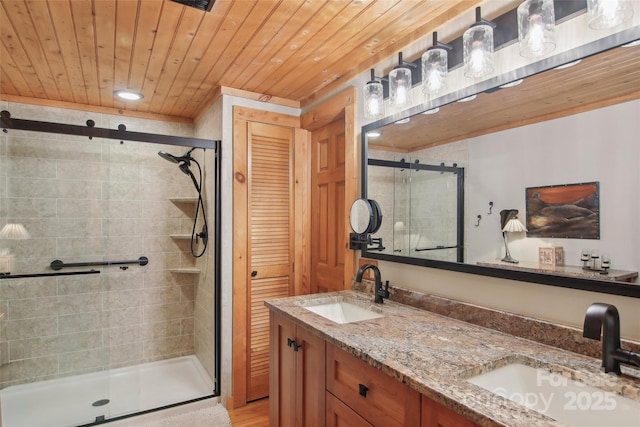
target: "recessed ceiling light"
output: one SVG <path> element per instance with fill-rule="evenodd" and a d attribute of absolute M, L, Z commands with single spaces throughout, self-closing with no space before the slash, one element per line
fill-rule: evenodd
<path fill-rule="evenodd" d="M 468 102 L 473 100 L 478 96 L 475 94 L 461 99 L 456 102 Z"/>
<path fill-rule="evenodd" d="M 139 100 L 143 98 L 143 95 L 139 93 L 127 90 L 118 90 L 114 91 L 115 95 L 124 100 L 130 101 L 134 101 Z"/>
<path fill-rule="evenodd" d="M 557 67 L 555 67 L 556 70 L 560 70 L 572 67 L 576 65 L 581 62 L 581 59 L 578 59 L 578 60 L 561 65 Z"/>
<path fill-rule="evenodd" d="M 640 39 L 633 41 L 626 44 L 622 45 L 622 47 L 633 47 L 640 46 Z"/>
<path fill-rule="evenodd" d="M 523 79 L 519 79 L 505 84 L 498 87 L 503 88 L 509 88 L 514 87 L 520 85 L 523 81 Z"/>
<path fill-rule="evenodd" d="M 430 109 L 423 112 L 422 114 L 428 115 L 438 113 L 440 109 L 439 107 L 435 107 L 435 108 Z"/>
<path fill-rule="evenodd" d="M 370 138 L 376 138 L 381 136 L 381 132 L 377 131 L 370 131 L 366 133 L 366 136 Z"/>
<path fill-rule="evenodd" d="M 395 122 L 397 124 L 404 124 L 410 122 L 410 118 L 408 116 L 407 118 L 401 119 Z"/>

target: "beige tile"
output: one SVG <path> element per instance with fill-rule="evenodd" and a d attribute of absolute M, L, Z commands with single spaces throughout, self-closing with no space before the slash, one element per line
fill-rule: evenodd
<path fill-rule="evenodd" d="M 165 338 L 156 340 L 146 341 L 143 342 L 143 358 L 146 360 L 156 360 L 165 356 L 179 354 L 188 354 L 193 353 L 194 344 L 193 339 L 193 335 L 181 335 L 183 336 Z"/>
<path fill-rule="evenodd" d="M 152 305 L 175 302 L 181 300 L 181 287 L 177 286 L 169 286 L 165 287 L 144 288 L 142 295 L 142 305 Z"/>
<path fill-rule="evenodd" d="M 141 303 L 141 291 L 135 290 L 124 290 L 122 291 L 114 291 L 108 292 L 103 295 L 103 310 L 120 310 L 138 307 Z"/>
<path fill-rule="evenodd" d="M 100 370 L 108 365 L 109 361 L 108 351 L 102 347 L 81 350 L 80 351 L 68 352 L 61 356 L 59 370 L 62 373 L 69 373 L 78 374 L 90 371 Z M 104 387 L 108 387 L 108 382 L 107 380 Z"/>
<path fill-rule="evenodd" d="M 58 323 L 56 317 L 42 317 L 44 318 L 24 319 L 12 321 L 4 321 L 4 327 L 3 338 L 7 340 L 16 340 L 27 339 L 37 337 L 44 337 L 56 335 L 58 331 Z"/>
<path fill-rule="evenodd" d="M 60 334 L 67 334 L 86 331 L 99 330 L 109 327 L 108 318 L 107 313 L 101 312 L 93 312 L 91 313 L 87 313 L 73 314 L 58 316 L 58 330 Z"/>
<path fill-rule="evenodd" d="M 144 324 L 142 329 L 143 339 L 148 340 L 154 340 L 156 339 L 183 335 L 182 323 L 184 319 L 176 319 L 178 320 L 161 321 Z"/>
<path fill-rule="evenodd" d="M 1 373 L 0 377 L 3 382 L 7 382 L 20 380 L 20 382 L 27 379 L 56 374 L 58 371 L 58 356 L 46 356 L 44 357 L 13 361 L 0 367 Z"/>
<path fill-rule="evenodd" d="M 193 302 L 180 302 L 178 303 L 149 306 L 143 307 L 143 318 L 145 323 L 149 323 L 166 320 L 193 317 Z"/>
<path fill-rule="evenodd" d="M 15 299 L 20 299 L 51 296 L 55 296 L 57 291 L 56 279 L 52 277 L 41 277 L 37 278 L 6 280 L 0 281 L 0 299 L 6 300 Z"/>
<path fill-rule="evenodd" d="M 92 331 L 70 334 L 58 335 L 50 337 L 45 337 L 11 341 L 10 346 L 10 360 L 28 359 L 77 351 L 81 350 L 101 347 L 103 342 L 102 331 Z"/>

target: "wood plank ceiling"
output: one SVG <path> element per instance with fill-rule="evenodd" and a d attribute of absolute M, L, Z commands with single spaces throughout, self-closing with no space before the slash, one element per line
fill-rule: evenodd
<path fill-rule="evenodd" d="M 61 103 L 150 114 L 192 120 L 207 108 L 222 86 L 295 101 L 304 106 L 433 31 L 459 14 L 468 13 L 473 18 L 472 10 L 482 0 L 312 0 L 216 0 L 210 13 L 166 0 L 3 0 L 0 4 L 0 98 L 7 100 L 35 100 L 54 105 Z M 142 92 L 144 100 L 126 104 L 114 99 L 113 90 L 128 89 Z"/>

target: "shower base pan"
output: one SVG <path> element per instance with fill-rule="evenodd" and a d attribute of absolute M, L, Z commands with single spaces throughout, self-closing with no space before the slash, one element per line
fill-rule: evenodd
<path fill-rule="evenodd" d="M 0 425 L 6 427 L 74 427 L 150 410 L 212 395 L 212 383 L 196 356 L 185 356 L 177 358 L 142 364 L 134 366 L 8 387 L 0 391 L 1 417 Z"/>

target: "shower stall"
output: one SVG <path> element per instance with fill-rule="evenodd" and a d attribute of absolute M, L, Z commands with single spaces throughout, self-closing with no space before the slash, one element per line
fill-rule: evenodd
<path fill-rule="evenodd" d="M 18 119 L 3 110 L 0 139 L 0 414 L 3 427 L 56 427 L 92 425 L 156 409 L 215 396 L 220 394 L 220 271 L 219 206 L 220 192 L 219 141 L 130 131 L 123 124 L 112 130 L 89 120 L 83 125 Z M 142 119 L 130 119 L 137 128 L 154 128 Z M 99 116 L 108 125 L 110 119 Z"/>

